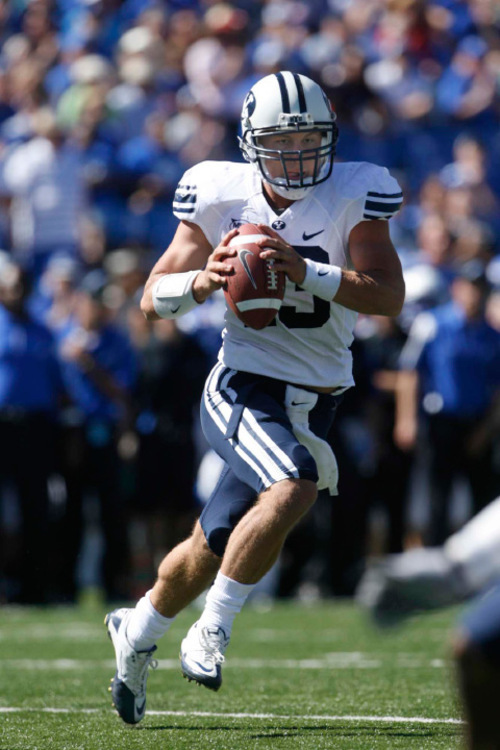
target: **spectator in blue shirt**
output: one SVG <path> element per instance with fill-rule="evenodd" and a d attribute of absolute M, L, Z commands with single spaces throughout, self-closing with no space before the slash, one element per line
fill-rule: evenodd
<path fill-rule="evenodd" d="M 444 72 L 437 84 L 436 91 L 436 100 L 437 110 L 460 119 L 470 119 L 477 118 L 481 115 L 489 115 L 493 118 L 493 103 L 495 92 L 495 84 L 493 76 L 484 64 L 484 59 L 488 49 L 486 41 L 479 36 L 469 35 L 462 39 L 457 46 L 449 66 Z"/>
<path fill-rule="evenodd" d="M 500 394 L 500 332 L 489 325 L 485 317 L 485 302 L 489 294 L 482 264 L 475 261 L 463 265 L 451 286 L 452 302 L 417 316 L 402 354 L 402 371 L 398 391 L 398 409 L 395 433 L 399 447 L 409 449 L 416 444 L 418 406 L 426 429 L 430 502 L 430 520 L 426 544 L 441 545 L 450 532 L 449 505 L 454 483 L 457 477 L 464 476 L 469 480 L 472 497 L 472 510 L 474 515 L 497 495 L 499 490 L 499 477 L 494 471 L 492 457 L 492 437 L 487 428 Z"/>
<path fill-rule="evenodd" d="M 82 509 L 85 496 L 90 489 L 95 490 L 100 506 L 100 521 L 104 538 L 104 551 L 102 571 L 102 584 L 109 600 L 126 597 L 127 554 L 126 509 L 120 489 L 120 462 L 118 448 L 120 437 L 128 429 L 130 416 L 129 393 L 134 383 L 136 368 L 135 356 L 127 337 L 108 320 L 108 310 L 105 303 L 107 278 L 103 271 L 93 270 L 84 277 L 78 290 L 73 320 L 61 337 L 59 350 L 61 357 L 63 378 L 73 405 L 66 413 L 63 453 L 64 474 L 67 487 L 67 510 L 61 537 L 64 548 L 61 585 L 64 597 L 70 601 L 76 597 L 78 585 L 76 578 L 77 559 L 82 540 Z"/>
<path fill-rule="evenodd" d="M 0 536 L 0 587 L 5 598 L 25 603 L 35 604 L 47 602 L 50 594 L 48 587 L 51 557 L 48 543 L 49 521 L 48 478 L 54 470 L 55 420 L 56 412 L 63 388 L 52 336 L 48 329 L 30 316 L 26 307 L 29 285 L 27 275 L 19 266 L 7 261 L 2 265 L 0 279 L 0 484 L 9 479 L 14 486 L 20 511 L 21 525 L 21 559 L 14 562 L 15 569 L 10 584 L 5 574 L 9 562 L 2 553 L 5 549 Z"/>

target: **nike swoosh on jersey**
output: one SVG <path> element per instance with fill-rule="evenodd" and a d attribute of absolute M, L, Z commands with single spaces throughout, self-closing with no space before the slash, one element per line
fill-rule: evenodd
<path fill-rule="evenodd" d="M 247 261 L 247 256 L 252 254 L 251 250 L 242 249 L 238 249 L 238 253 L 240 261 L 242 264 L 254 288 L 257 289 L 257 285 L 253 276 L 250 268 Z"/>
<path fill-rule="evenodd" d="M 318 276 L 324 276 L 328 274 L 330 272 L 327 270 L 325 271 L 318 271 Z"/>
<path fill-rule="evenodd" d="M 309 234 L 308 234 L 305 232 L 303 232 L 302 239 L 305 241 L 307 241 L 320 234 L 325 231 L 324 230 L 325 229 Z"/>

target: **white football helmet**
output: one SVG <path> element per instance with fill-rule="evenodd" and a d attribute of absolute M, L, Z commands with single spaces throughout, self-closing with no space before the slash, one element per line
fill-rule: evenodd
<path fill-rule="evenodd" d="M 244 101 L 241 119 L 241 135 L 239 145 L 245 159 L 255 165 L 264 180 L 271 185 L 276 193 L 292 200 L 304 198 L 311 189 L 328 178 L 331 174 L 338 136 L 336 117 L 322 88 L 307 76 L 284 71 L 263 78 L 251 88 Z M 321 145 L 317 148 L 297 150 L 283 150 L 264 148 L 259 141 L 261 136 L 285 132 L 321 131 L 322 137 Z M 270 161 L 280 161 L 283 176 L 272 178 L 266 166 Z M 314 160 L 313 176 L 307 176 L 304 170 L 304 160 Z M 300 173 L 300 179 L 291 179 L 288 172 Z"/>

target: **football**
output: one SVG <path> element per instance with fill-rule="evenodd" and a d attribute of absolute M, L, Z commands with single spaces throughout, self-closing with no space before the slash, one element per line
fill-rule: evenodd
<path fill-rule="evenodd" d="M 227 304 L 244 324 L 256 330 L 262 329 L 271 323 L 279 311 L 284 296 L 286 279 L 284 272 L 274 270 L 274 261 L 266 261 L 260 257 L 263 247 L 255 244 L 255 239 L 265 235 L 256 225 L 248 223 L 238 227 L 238 234 L 230 241 L 229 247 L 237 249 L 237 255 L 224 261 L 233 266 L 233 273 L 227 279 L 227 283 L 224 292 Z"/>

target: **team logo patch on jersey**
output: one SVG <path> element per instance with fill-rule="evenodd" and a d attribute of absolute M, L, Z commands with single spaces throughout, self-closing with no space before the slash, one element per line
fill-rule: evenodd
<path fill-rule="evenodd" d="M 236 229 L 246 223 L 246 221 L 242 219 L 237 219 L 231 218 L 229 226 L 229 230 Z"/>
<path fill-rule="evenodd" d="M 282 220 L 275 220 L 271 225 L 272 228 L 276 230 L 282 230 L 286 228 L 286 223 Z"/>

